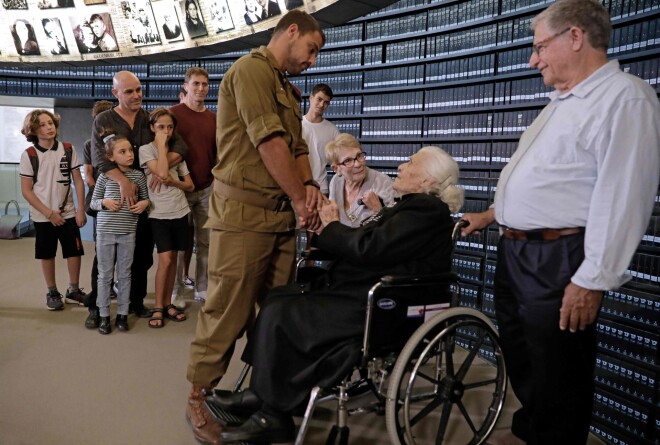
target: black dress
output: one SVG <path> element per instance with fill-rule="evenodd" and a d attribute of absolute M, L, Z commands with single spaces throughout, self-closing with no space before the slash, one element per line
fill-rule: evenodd
<path fill-rule="evenodd" d="M 253 366 L 250 388 L 268 405 L 283 412 L 289 412 L 304 402 L 313 386 L 329 387 L 339 383 L 359 360 L 368 289 L 384 275 L 428 274 L 446 272 L 451 268 L 451 235 L 453 223 L 448 207 L 438 198 L 423 194 L 409 194 L 391 208 L 386 208 L 379 214 L 380 218 L 359 228 L 351 228 L 336 222 L 329 224 L 318 238 L 317 246 L 323 250 L 335 254 L 337 258 L 323 277 L 305 285 L 294 284 L 273 289 L 268 295 L 248 338 L 248 342 L 242 358 Z"/>

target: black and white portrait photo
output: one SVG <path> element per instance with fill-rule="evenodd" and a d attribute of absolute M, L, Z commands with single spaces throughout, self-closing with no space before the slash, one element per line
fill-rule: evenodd
<path fill-rule="evenodd" d="M 38 8 L 42 9 L 61 8 L 70 8 L 75 7 L 73 0 L 39 0 L 37 4 Z"/>
<path fill-rule="evenodd" d="M 244 17 L 246 25 L 251 25 L 268 18 L 281 15 L 281 9 L 278 2 L 275 0 L 244 0 L 245 8 L 245 12 Z"/>
<path fill-rule="evenodd" d="M 18 19 L 10 27 L 10 31 L 13 38 L 16 50 L 19 56 L 41 55 L 33 26 L 28 20 Z"/>
<path fill-rule="evenodd" d="M 58 18 L 42 18 L 41 22 L 46 39 L 41 46 L 44 52 L 54 55 L 69 54 L 69 51 L 65 40 L 60 21 Z"/>
<path fill-rule="evenodd" d="M 162 31 L 162 33 L 167 42 L 174 42 L 183 40 L 183 34 L 178 14 L 176 9 L 172 3 L 159 1 L 152 4 L 153 10 L 157 25 Z"/>
<path fill-rule="evenodd" d="M 230 11 L 226 0 L 212 0 L 210 5 L 211 21 L 211 29 L 216 33 L 229 30 L 234 28 L 234 26 Z"/>
<path fill-rule="evenodd" d="M 27 2 L 27 0 L 2 0 L 2 5 L 4 9 L 11 10 L 21 10 L 28 9 Z"/>
<path fill-rule="evenodd" d="M 199 4 L 196 0 L 182 0 L 181 3 L 183 12 L 185 16 L 185 25 L 189 36 L 192 38 L 202 37 L 207 35 L 207 30 L 204 22 Z"/>
<path fill-rule="evenodd" d="M 161 40 L 152 8 L 150 0 L 140 0 L 142 1 L 122 2 L 122 10 L 125 16 L 129 21 L 129 29 L 131 40 L 136 47 L 156 44 L 160 44 Z"/>
<path fill-rule="evenodd" d="M 118 51 L 119 48 L 117 43 L 111 18 L 108 13 L 95 13 L 88 17 L 77 18 L 79 17 L 71 17 L 71 23 L 79 50 L 81 54 Z"/>

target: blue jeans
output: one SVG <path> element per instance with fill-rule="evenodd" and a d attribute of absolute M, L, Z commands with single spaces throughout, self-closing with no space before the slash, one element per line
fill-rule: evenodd
<path fill-rule="evenodd" d="M 111 234 L 98 232 L 96 242 L 96 253 L 98 260 L 98 288 L 97 305 L 99 309 L 100 316 L 105 317 L 110 316 L 110 292 L 114 275 L 113 270 L 116 262 L 117 292 L 117 315 L 128 315 L 129 309 L 129 300 L 131 285 L 131 268 L 134 253 L 136 236 L 135 232 L 126 234 Z"/>

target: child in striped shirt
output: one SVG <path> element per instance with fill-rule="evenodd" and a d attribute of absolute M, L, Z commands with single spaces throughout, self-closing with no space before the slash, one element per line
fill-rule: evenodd
<path fill-rule="evenodd" d="M 90 206 L 97 211 L 97 226 L 96 251 L 98 262 L 98 291 L 97 304 L 100 316 L 99 333 L 104 334 L 111 333 L 110 314 L 110 292 L 116 262 L 117 286 L 117 314 L 115 325 L 120 331 L 128 331 L 129 298 L 131 281 L 131 268 L 135 246 L 135 236 L 139 214 L 145 211 L 149 205 L 146 177 L 141 171 L 133 169 L 134 154 L 131 143 L 123 136 L 115 135 L 112 130 L 106 130 L 101 134 L 105 147 L 105 156 L 112 162 L 116 163 L 118 168 L 126 177 L 137 185 L 137 195 L 134 199 L 134 204 L 129 204 L 128 200 L 121 201 L 119 183 L 102 173 L 97 180 Z"/>

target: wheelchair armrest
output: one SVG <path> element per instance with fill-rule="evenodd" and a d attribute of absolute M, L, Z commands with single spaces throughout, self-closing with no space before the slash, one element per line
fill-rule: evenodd
<path fill-rule="evenodd" d="M 388 275 L 381 277 L 380 283 L 385 286 L 410 285 L 423 285 L 440 283 L 445 284 L 450 284 L 458 282 L 459 278 L 457 274 L 452 272 L 437 274 L 412 276 L 398 276 Z"/>
<path fill-rule="evenodd" d="M 301 256 L 304 260 L 315 261 L 326 261 L 333 260 L 337 257 L 335 255 L 320 249 L 311 249 L 302 251 Z"/>

